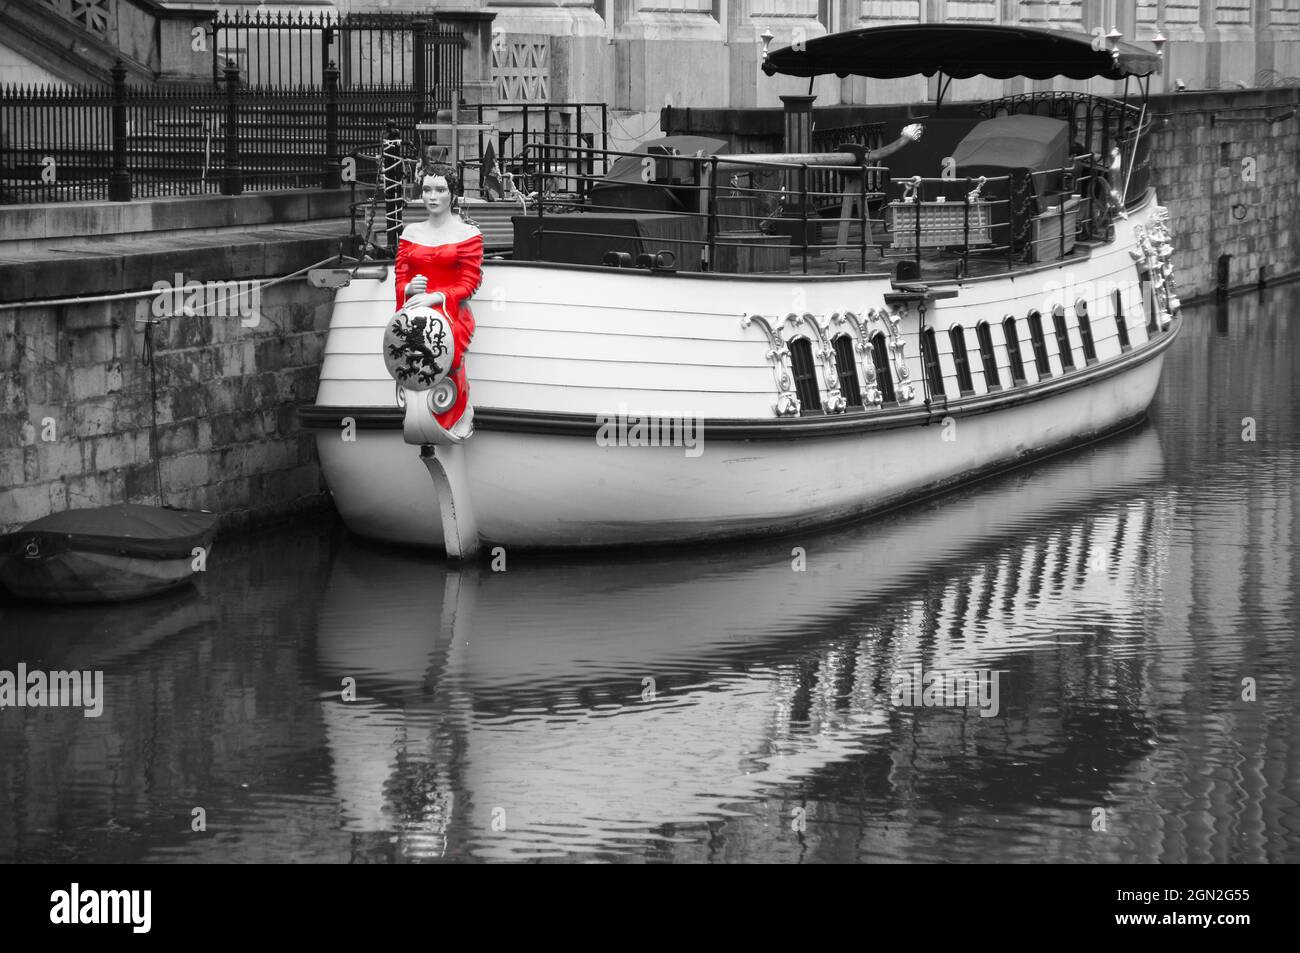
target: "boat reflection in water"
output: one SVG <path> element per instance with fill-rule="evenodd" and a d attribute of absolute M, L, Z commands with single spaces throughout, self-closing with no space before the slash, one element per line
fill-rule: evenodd
<path fill-rule="evenodd" d="M 744 859 L 780 859 L 784 843 L 796 855 L 815 837 L 861 838 L 888 819 L 861 817 L 857 825 L 820 824 L 815 785 L 838 783 L 831 767 L 856 759 L 860 784 L 882 797 L 899 819 L 932 809 L 948 815 L 984 805 L 1042 804 L 1071 829 L 1087 830 L 1090 811 L 1152 743 L 1142 703 L 1146 667 L 1138 661 L 1144 619 L 1157 601 L 1172 502 L 1159 494 L 1163 465 L 1157 432 L 1147 425 L 1114 439 L 863 525 L 733 549 L 616 558 L 508 559 L 506 572 L 442 566 L 422 556 L 348 541 L 337 551 L 319 615 L 316 655 L 336 796 L 355 845 L 397 834 L 395 857 L 515 858 L 633 853 L 682 860 L 707 859 L 718 845 L 674 834 L 677 824 L 741 825 L 755 815 L 793 831 L 762 858 L 747 844 Z M 891 704 L 891 676 L 920 665 L 923 671 L 998 670 L 998 715 L 984 718 L 976 707 L 912 708 Z M 907 857 L 910 847 L 878 831 L 865 851 Z M 357 701 L 338 701 L 339 686 L 355 678 Z M 911 844 L 926 825 L 905 823 Z"/>

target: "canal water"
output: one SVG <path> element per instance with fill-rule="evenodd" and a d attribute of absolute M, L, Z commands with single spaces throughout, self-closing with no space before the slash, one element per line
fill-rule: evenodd
<path fill-rule="evenodd" d="M 74 709 L 0 708 L 0 861 L 848 861 L 1295 862 L 1300 859 L 1300 720 L 1296 516 L 1300 513 L 1300 284 L 1187 310 L 1147 424 L 1118 436 L 868 523 L 736 548 L 616 557 L 508 557 L 504 572 L 446 569 L 436 557 L 364 544 L 325 520 L 219 544 L 197 589 L 133 606 L 53 610 L 0 604 L 0 669 L 103 670 L 105 704 L 97 719 Z M 956 684 L 968 672 L 985 696 L 920 688 Z"/>

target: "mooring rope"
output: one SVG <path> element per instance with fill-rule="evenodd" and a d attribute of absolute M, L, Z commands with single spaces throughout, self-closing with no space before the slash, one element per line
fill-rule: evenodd
<path fill-rule="evenodd" d="M 16 310 L 122 301 L 158 296 L 165 293 L 155 289 L 142 291 L 124 292 L 102 295 L 64 298 L 58 299 L 39 299 L 31 301 L 0 303 L 0 310 Z M 335 262 L 356 260 L 345 259 L 340 256 L 332 256 L 282 277 L 258 282 L 257 286 L 258 290 L 300 277 L 312 270 Z M 242 296 L 239 294 L 218 300 L 214 305 L 219 305 Z M 202 313 L 196 310 L 195 315 Z"/>

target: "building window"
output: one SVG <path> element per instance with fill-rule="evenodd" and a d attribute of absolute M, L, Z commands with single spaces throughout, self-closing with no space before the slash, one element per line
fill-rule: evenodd
<path fill-rule="evenodd" d="M 788 346 L 797 396 L 803 412 L 821 410 L 820 396 L 810 342 L 807 337 L 798 337 L 791 340 Z"/>
<path fill-rule="evenodd" d="M 989 391 L 1000 389 L 1000 382 L 990 327 L 987 321 L 980 321 L 977 326 L 977 338 L 986 383 L 986 387 Z"/>
<path fill-rule="evenodd" d="M 974 390 L 968 354 L 964 337 L 964 330 L 959 326 L 950 327 L 949 333 L 959 390 L 964 395 L 972 394 Z"/>
<path fill-rule="evenodd" d="M 1030 311 L 1028 318 L 1032 346 L 1037 374 L 1040 380 L 1050 378 L 1051 371 L 1041 318 L 1041 313 L 1036 309 Z"/>
<path fill-rule="evenodd" d="M 946 397 L 945 387 L 941 367 L 939 362 L 934 329 L 930 327 L 925 327 L 922 332 L 921 339 L 922 355 L 927 379 L 932 397 Z"/>
<path fill-rule="evenodd" d="M 871 339 L 873 363 L 876 371 L 877 379 L 877 386 L 880 392 L 883 403 L 895 403 L 896 399 L 886 339 L 883 332 L 877 332 Z"/>
<path fill-rule="evenodd" d="M 1058 349 L 1063 370 L 1071 370 L 1075 368 L 1075 364 L 1069 337 L 1064 306 L 1059 304 L 1053 307 L 1052 316 Z"/>
<path fill-rule="evenodd" d="M 1097 356 L 1088 311 L 1088 305 L 1085 299 L 1080 299 L 1074 304 L 1086 363 L 1091 364 L 1097 362 Z"/>
<path fill-rule="evenodd" d="M 1131 347 L 1127 324 L 1123 311 L 1122 291 L 1116 287 L 1113 293 L 1113 299 L 1117 332 L 1122 352 L 1130 351 Z"/>
<path fill-rule="evenodd" d="M 854 360 L 853 342 L 848 334 L 840 334 L 832 341 L 837 364 L 840 389 L 843 396 L 849 406 L 862 406 L 862 398 Z"/>
<path fill-rule="evenodd" d="M 1023 384 L 1026 380 L 1023 361 L 1018 334 L 1017 322 L 1014 316 L 1009 315 L 1004 318 L 1003 325 L 1012 378 L 1012 385 Z"/>

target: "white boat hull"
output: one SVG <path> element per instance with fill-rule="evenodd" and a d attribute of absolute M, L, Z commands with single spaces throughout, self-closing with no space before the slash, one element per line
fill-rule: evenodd
<path fill-rule="evenodd" d="M 473 503 L 485 542 L 526 547 L 605 546 L 700 541 L 798 529 L 882 509 L 1024 460 L 1103 435 L 1143 415 L 1157 387 L 1163 358 L 1158 356 L 1113 381 L 1113 386 L 1080 395 L 1076 392 L 996 413 L 953 421 L 954 440 L 945 440 L 943 423 L 861 435 L 779 441 L 711 441 L 705 436 L 703 455 L 690 459 L 680 447 L 598 447 L 592 438 L 479 431 L 466 448 L 473 479 Z M 442 546 L 443 539 L 435 488 L 417 453 L 397 430 L 364 432 L 358 445 L 348 445 L 334 436 L 317 438 L 321 462 L 341 515 L 350 529 L 362 536 L 421 546 Z"/>

